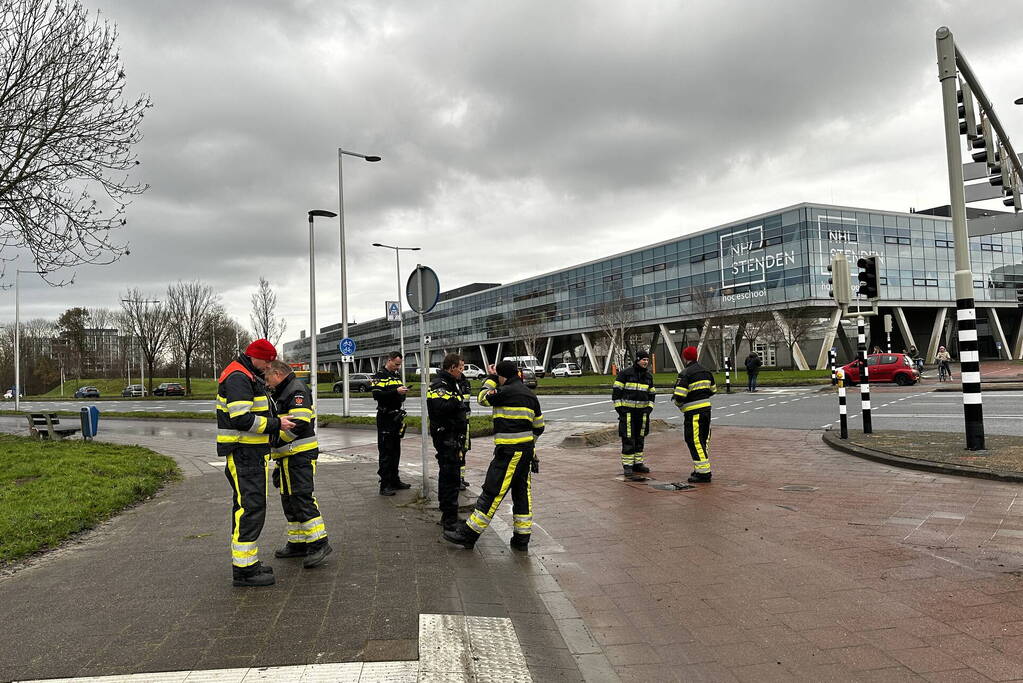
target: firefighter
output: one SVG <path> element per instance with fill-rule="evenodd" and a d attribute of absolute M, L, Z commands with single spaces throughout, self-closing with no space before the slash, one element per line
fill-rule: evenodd
<path fill-rule="evenodd" d="M 472 393 L 470 380 L 463 373 L 459 381 L 459 389 L 462 394 L 463 400 L 463 411 L 465 415 L 467 426 L 471 415 L 471 406 L 470 402 Z M 471 443 L 470 430 L 466 427 L 464 445 L 461 452 L 459 476 L 460 480 L 459 490 L 466 490 L 468 487 L 468 483 L 465 479 L 466 456 L 471 447 Z"/>
<path fill-rule="evenodd" d="M 405 412 L 402 408 L 408 389 L 404 384 L 398 371 L 402 364 L 402 354 L 396 350 L 388 353 L 388 360 L 372 377 L 372 394 L 377 403 L 376 421 L 379 459 L 378 474 L 380 481 L 379 495 L 394 496 L 397 490 L 410 488 L 410 484 L 401 481 L 399 477 L 399 466 L 401 442 L 405 427 L 404 422 Z"/>
<path fill-rule="evenodd" d="M 274 486 L 280 489 L 281 502 L 288 525 L 288 541 L 283 547 L 275 551 L 274 556 L 278 558 L 302 557 L 305 569 L 321 565 L 332 551 L 314 493 L 314 478 L 319 451 L 316 433 L 316 415 L 311 393 L 307 386 L 297 378 L 289 366 L 280 360 L 273 360 L 265 372 L 267 383 L 273 390 L 272 397 L 279 415 L 289 417 L 295 424 L 294 428 L 280 431 L 272 441 L 272 458 L 277 462 L 272 477 Z"/>
<path fill-rule="evenodd" d="M 438 470 L 438 502 L 441 513 L 441 523 L 445 531 L 454 531 L 458 523 L 458 503 L 460 480 L 460 469 L 468 427 L 460 384 L 463 375 L 464 363 L 460 355 L 452 353 L 446 355 L 442 362 L 441 370 L 431 383 L 427 396 L 427 405 L 430 433 L 437 452 Z"/>
<path fill-rule="evenodd" d="M 539 402 L 535 394 L 521 381 L 517 366 L 509 361 L 503 361 L 489 368 L 491 374 L 484 382 L 478 397 L 480 405 L 493 407 L 493 416 L 495 451 L 482 486 L 482 491 L 469 518 L 451 531 L 445 530 L 442 536 L 449 541 L 471 550 L 479 537 L 488 527 L 509 489 L 512 495 L 514 526 L 511 547 L 516 550 L 527 551 L 532 527 L 532 504 L 529 472 L 538 472 L 538 462 L 535 455 L 535 441 L 544 432 L 544 420 Z"/>
<path fill-rule="evenodd" d="M 262 374 L 277 355 L 274 347 L 267 339 L 258 339 L 224 369 L 219 378 L 217 401 L 217 453 L 226 459 L 225 474 L 232 487 L 232 538 L 231 549 L 234 585 L 243 587 L 272 585 L 275 581 L 272 568 L 261 563 L 258 557 L 257 541 L 265 520 L 267 488 L 267 461 L 271 450 L 270 438 L 279 431 L 294 429 L 296 423 L 287 417 L 275 417 Z"/>
<path fill-rule="evenodd" d="M 641 350 L 635 354 L 635 363 L 618 374 L 612 389 L 612 400 L 619 419 L 619 435 L 622 440 L 621 461 L 625 479 L 643 479 L 638 475 L 651 472 L 644 462 L 644 440 L 649 431 L 650 415 L 653 409 L 655 392 L 653 377 L 649 370 L 650 358 L 648 352 Z"/>
<path fill-rule="evenodd" d="M 711 398 L 716 392 L 715 380 L 712 373 L 697 362 L 698 351 L 696 347 L 690 346 L 683 349 L 684 368 L 678 375 L 673 394 L 673 401 L 683 413 L 684 429 L 684 437 L 694 463 L 694 470 L 687 479 L 691 483 L 709 483 L 712 477 L 708 446 L 711 432 Z"/>

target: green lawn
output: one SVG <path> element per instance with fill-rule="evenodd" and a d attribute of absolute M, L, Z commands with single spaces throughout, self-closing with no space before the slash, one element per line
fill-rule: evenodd
<path fill-rule="evenodd" d="M 181 476 L 173 459 L 140 447 L 80 441 L 39 441 L 26 437 L 0 435 L 0 565 L 41 550 L 54 547 L 73 534 L 89 529 L 123 509 L 151 495 L 167 482 Z"/>

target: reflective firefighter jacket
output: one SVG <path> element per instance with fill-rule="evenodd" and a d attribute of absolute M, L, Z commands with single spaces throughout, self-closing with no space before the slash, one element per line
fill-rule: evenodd
<path fill-rule="evenodd" d="M 399 373 L 390 371 L 382 366 L 373 376 L 371 382 L 372 395 L 377 402 L 379 411 L 393 411 L 400 410 L 405 400 L 406 396 L 397 392 L 397 388 L 403 384 Z"/>
<path fill-rule="evenodd" d="M 711 407 L 711 398 L 716 392 L 716 387 L 713 375 L 697 362 L 693 362 L 680 372 L 674 388 L 672 400 L 683 412 L 687 412 Z"/>
<path fill-rule="evenodd" d="M 225 368 L 219 378 L 217 401 L 217 456 L 226 456 L 238 448 L 246 448 L 265 455 L 270 453 L 270 438 L 280 430 L 280 421 L 274 414 L 262 379 L 257 376 L 249 358 L 243 354 Z"/>
<path fill-rule="evenodd" d="M 311 392 L 307 386 L 292 373 L 273 390 L 273 399 L 276 405 L 278 416 L 288 416 L 296 425 L 290 430 L 279 430 L 273 441 L 272 457 L 279 458 L 300 453 L 314 459 L 318 456 L 318 443 L 315 430 L 316 424 L 316 416 L 313 409 Z"/>
<path fill-rule="evenodd" d="M 544 420 L 539 401 L 533 392 L 518 378 L 508 379 L 504 385 L 499 386 L 496 376 L 490 376 L 484 381 L 482 389 L 478 396 L 479 405 L 493 407 L 494 442 L 497 447 L 506 445 L 532 448 L 534 441 L 544 432 Z M 497 393 L 492 396 L 487 393 L 495 388 Z"/>
<path fill-rule="evenodd" d="M 427 403 L 430 433 L 438 450 L 459 451 L 463 449 L 468 428 L 468 422 L 464 407 L 464 401 L 459 381 L 448 372 L 442 369 L 431 383 L 427 395 Z"/>
<path fill-rule="evenodd" d="M 635 364 L 621 371 L 613 384 L 612 393 L 612 400 L 616 409 L 622 408 L 629 409 L 653 409 L 655 393 L 653 377 L 649 370 Z"/>

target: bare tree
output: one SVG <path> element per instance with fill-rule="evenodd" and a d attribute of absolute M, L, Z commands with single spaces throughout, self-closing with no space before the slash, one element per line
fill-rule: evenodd
<path fill-rule="evenodd" d="M 513 319 L 510 332 L 514 335 L 517 340 L 521 341 L 525 354 L 536 357 L 538 344 L 539 339 L 543 330 L 543 326 L 539 318 L 539 313 L 532 311 L 518 311 Z"/>
<path fill-rule="evenodd" d="M 85 263 L 111 263 L 128 251 L 126 247 L 111 240 L 111 231 L 125 224 L 124 214 L 130 197 L 143 193 L 147 187 L 129 182 L 126 171 L 139 163 L 131 149 L 143 137 L 139 127 L 150 98 L 143 96 L 129 102 L 122 97 L 126 78 L 116 45 L 117 33 L 111 22 L 89 19 L 79 0 L 0 0 L 0 233 L 0 253 L 7 247 L 29 249 L 38 268 L 48 273 Z"/>
<path fill-rule="evenodd" d="M 258 338 L 266 338 L 276 346 L 286 329 L 286 321 L 282 318 L 278 318 L 276 314 L 277 297 L 270 285 L 269 281 L 260 276 L 258 290 L 252 295 L 251 300 L 253 309 L 250 315 L 253 330 Z"/>
<path fill-rule="evenodd" d="M 186 394 L 191 395 L 191 375 L 192 359 L 210 325 L 210 318 L 218 299 L 212 287 L 199 281 L 180 282 L 169 286 L 167 292 L 167 308 L 173 323 L 170 327 L 172 342 L 180 353 L 184 362 L 184 375 Z"/>
<path fill-rule="evenodd" d="M 765 328 L 764 336 L 774 343 L 784 343 L 788 349 L 790 361 L 790 369 L 796 369 L 794 354 L 795 346 L 813 334 L 821 330 L 823 325 L 818 309 L 807 307 L 789 309 L 781 313 L 784 317 L 784 325 L 776 314 L 770 324 Z"/>
<path fill-rule="evenodd" d="M 625 298 L 621 283 L 615 282 L 608 293 L 609 297 L 603 302 L 597 305 L 594 310 L 594 317 L 605 338 L 612 360 L 619 368 L 623 366 L 626 350 L 626 338 L 635 320 L 634 312 L 630 306 L 630 302 Z"/>
<path fill-rule="evenodd" d="M 138 289 L 132 287 L 122 297 L 122 308 L 134 334 L 146 363 L 148 372 L 147 382 L 149 395 L 152 395 L 153 370 L 158 360 L 167 347 L 171 331 L 169 307 L 159 301 L 150 299 Z"/>
<path fill-rule="evenodd" d="M 739 341 L 745 340 L 751 353 L 758 341 L 766 337 L 769 328 L 775 323 L 769 308 L 762 306 L 747 310 L 744 315 L 744 321 L 745 325 L 741 327 L 741 333 Z"/>

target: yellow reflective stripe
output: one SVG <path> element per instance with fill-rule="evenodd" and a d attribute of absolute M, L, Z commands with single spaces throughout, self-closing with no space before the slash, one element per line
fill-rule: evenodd
<path fill-rule="evenodd" d="M 478 510 L 474 510 L 466 521 L 467 526 L 468 526 L 478 533 L 482 534 L 489 526 L 491 518 Z"/>
<path fill-rule="evenodd" d="M 709 388 L 712 383 L 710 380 L 702 380 L 691 383 L 689 386 L 689 391 L 696 391 L 694 390 Z"/>
<path fill-rule="evenodd" d="M 236 495 L 236 503 L 238 507 L 234 514 L 232 534 L 232 565 L 242 567 L 250 566 L 258 562 L 258 549 L 255 542 L 243 543 L 239 541 L 240 522 L 245 510 L 243 506 L 239 479 L 236 465 L 232 454 L 228 454 L 226 460 L 226 467 L 233 484 Z M 238 552 L 247 554 L 236 554 L 235 547 L 239 548 Z"/>
<path fill-rule="evenodd" d="M 255 406 L 264 408 L 269 406 L 269 401 L 268 397 L 264 396 L 255 396 L 253 402 Z"/>
<path fill-rule="evenodd" d="M 545 426 L 545 422 L 544 418 L 541 414 L 533 419 L 532 424 L 534 428 Z"/>
<path fill-rule="evenodd" d="M 268 422 L 267 418 L 258 415 L 254 415 L 252 424 L 247 431 L 249 432 L 262 433 L 264 432 Z"/>
<path fill-rule="evenodd" d="M 495 445 L 512 445 L 530 442 L 534 440 L 534 436 L 530 434 L 531 435 L 518 437 L 500 437 L 495 438 Z"/>
<path fill-rule="evenodd" d="M 631 408 L 640 409 L 653 406 L 652 401 L 637 401 L 619 400 L 614 402 L 614 408 Z"/>
<path fill-rule="evenodd" d="M 510 487 L 514 475 L 518 464 L 523 454 L 521 451 L 516 451 L 510 460 L 498 494 L 494 499 L 486 516 L 488 519 L 492 519 L 502 501 Z"/>
<path fill-rule="evenodd" d="M 612 384 L 613 388 L 625 388 L 625 384 L 617 380 Z"/>
<path fill-rule="evenodd" d="M 253 408 L 254 404 L 252 401 L 236 401 L 225 404 L 227 411 L 232 418 L 242 415 L 249 412 Z"/>
<path fill-rule="evenodd" d="M 688 393 L 690 388 L 679 386 L 674 389 L 674 396 L 685 397 Z"/>
<path fill-rule="evenodd" d="M 522 413 L 522 416 L 526 416 L 531 418 L 536 413 L 533 409 L 528 407 L 512 406 L 503 406 L 499 409 L 505 412 L 516 413 Z"/>
<path fill-rule="evenodd" d="M 454 394 L 446 390 L 430 390 L 427 394 L 427 398 L 440 399 L 450 399 L 461 400 Z"/>
<path fill-rule="evenodd" d="M 386 378 L 384 379 L 375 379 L 371 380 L 371 385 L 378 387 L 383 388 L 391 386 L 400 386 L 402 382 L 398 379 L 394 378 Z"/>
<path fill-rule="evenodd" d="M 699 415 L 694 415 L 692 422 L 693 440 L 699 459 L 694 466 L 696 470 L 701 472 L 710 470 L 709 462 L 699 435 Z"/>
<path fill-rule="evenodd" d="M 285 458 L 280 461 L 282 466 L 284 476 L 283 480 L 285 484 L 286 493 L 290 495 L 292 493 L 292 489 L 290 477 L 289 459 Z"/>
<path fill-rule="evenodd" d="M 647 392 L 651 385 L 640 383 L 634 383 L 630 382 L 625 384 L 624 385 L 625 390 L 642 391 Z"/>
<path fill-rule="evenodd" d="M 288 416 L 294 419 L 309 419 L 313 417 L 313 411 L 308 408 L 293 408 L 282 415 Z"/>
<path fill-rule="evenodd" d="M 686 412 L 712 406 L 710 401 L 706 401 L 704 402 L 696 403 L 684 406 L 684 412 Z"/>

